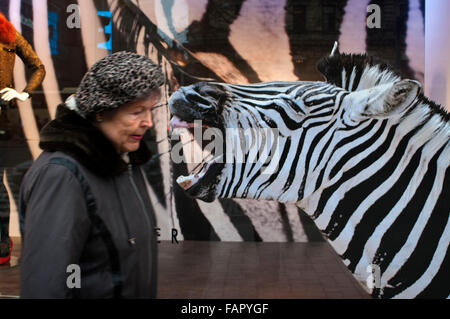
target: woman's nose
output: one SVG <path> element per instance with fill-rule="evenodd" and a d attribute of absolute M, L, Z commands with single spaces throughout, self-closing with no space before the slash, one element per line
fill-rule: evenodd
<path fill-rule="evenodd" d="M 150 128 L 151 127 L 153 126 L 152 119 L 152 115 L 150 110 L 145 113 L 145 117 L 141 123 L 146 126 Z"/>

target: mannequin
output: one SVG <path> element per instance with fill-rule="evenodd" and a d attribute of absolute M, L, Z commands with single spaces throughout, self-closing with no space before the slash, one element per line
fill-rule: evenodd
<path fill-rule="evenodd" d="M 25 101 L 30 97 L 30 93 L 38 87 L 42 82 L 45 76 L 45 70 L 44 66 L 28 42 L 21 36 L 10 22 L 6 18 L 0 11 L 0 117 L 1 123 L 8 123 L 6 112 L 9 108 L 16 106 L 15 100 Z M 8 148 L 2 145 L 0 152 L 0 265 L 8 263 L 10 259 L 12 247 L 12 242 L 9 237 L 9 222 L 10 204 L 7 190 L 3 183 L 4 175 L 8 168 L 19 164 L 14 162 L 14 158 L 8 160 Z M 29 79 L 25 88 L 20 92 L 13 88 L 13 73 L 16 55 L 20 57 L 26 66 L 31 72 Z M 7 139 L 8 130 L 0 126 L 0 141 Z"/>

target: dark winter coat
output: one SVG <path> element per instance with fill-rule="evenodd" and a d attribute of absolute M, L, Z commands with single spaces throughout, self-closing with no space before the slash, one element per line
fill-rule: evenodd
<path fill-rule="evenodd" d="M 100 131 L 89 122 L 70 110 L 60 105 L 55 119 L 42 129 L 40 146 L 44 151 L 26 174 L 21 187 L 19 208 L 23 235 L 23 249 L 21 263 L 21 298 L 154 298 L 156 294 L 157 250 L 155 229 L 156 222 L 140 165 L 149 160 L 150 154 L 143 141 L 137 151 L 129 153 L 130 165 L 126 163 Z M 80 265 L 80 282 L 76 279 L 77 267 L 69 265 Z"/>

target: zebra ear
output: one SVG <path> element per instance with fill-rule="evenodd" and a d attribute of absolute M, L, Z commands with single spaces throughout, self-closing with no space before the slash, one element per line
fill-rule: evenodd
<path fill-rule="evenodd" d="M 420 82 L 413 80 L 406 79 L 394 83 L 385 96 L 383 103 L 383 108 L 381 111 L 382 114 L 377 115 L 390 115 L 393 113 L 401 113 L 411 105 L 420 93 L 422 88 Z"/>
<path fill-rule="evenodd" d="M 402 80 L 393 83 L 380 85 L 369 89 L 351 92 L 348 96 L 351 96 L 350 100 L 352 105 L 348 109 L 344 116 L 344 121 L 349 125 L 357 123 L 368 118 L 376 118 L 383 119 L 404 113 L 413 103 L 417 98 L 421 91 L 421 85 L 419 82 L 412 80 Z"/>

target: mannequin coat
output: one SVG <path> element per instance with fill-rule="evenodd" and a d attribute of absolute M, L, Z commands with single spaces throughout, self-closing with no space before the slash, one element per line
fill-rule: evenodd
<path fill-rule="evenodd" d="M 3 15 L 0 15 L 0 90 L 4 88 L 13 88 L 13 73 L 16 55 L 20 57 L 26 66 L 31 72 L 31 74 L 26 86 L 23 90 L 23 92 L 32 93 L 42 82 L 45 76 L 45 67 L 34 51 L 31 46 L 20 33 L 15 30 L 11 23 L 5 19 Z M 21 88 L 16 89 L 20 90 Z"/>

